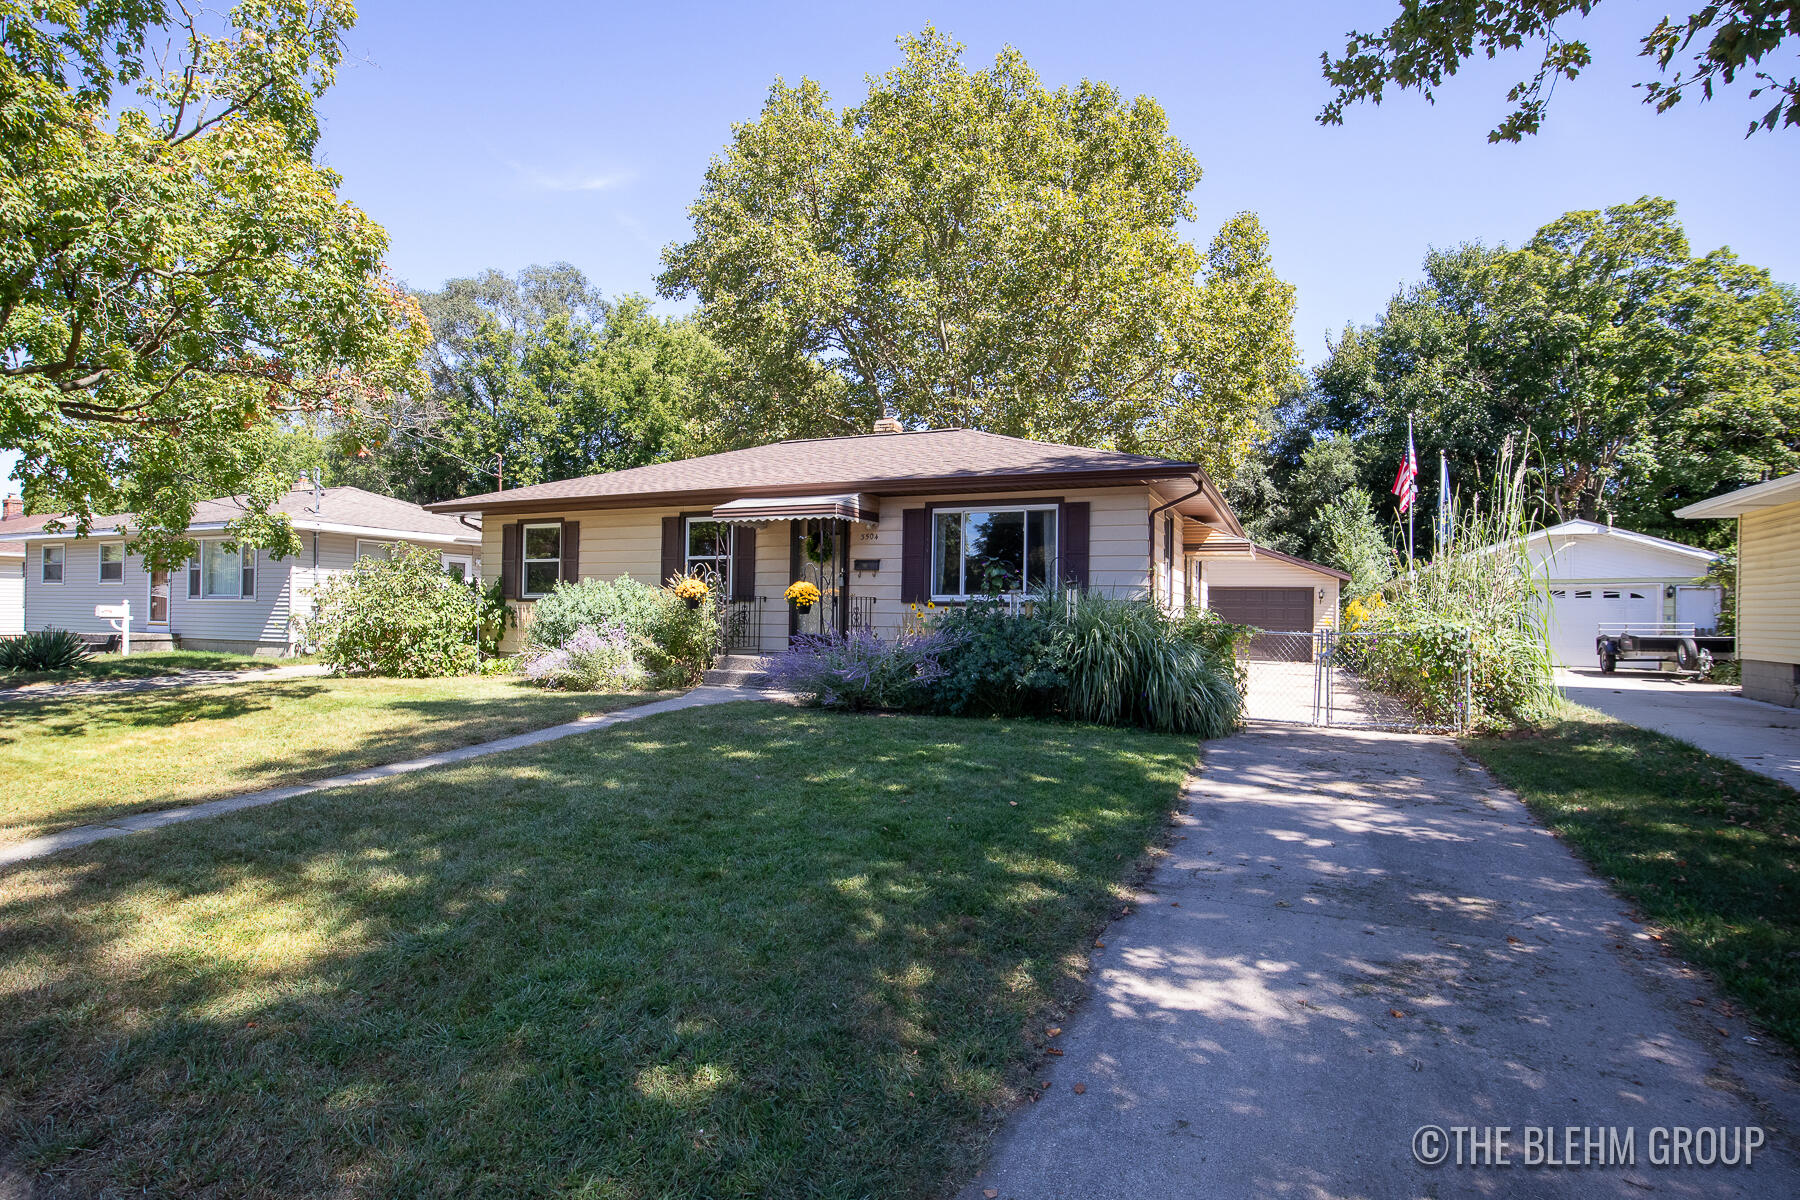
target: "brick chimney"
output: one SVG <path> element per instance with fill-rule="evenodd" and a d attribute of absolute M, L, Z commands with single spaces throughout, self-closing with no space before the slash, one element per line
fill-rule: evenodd
<path fill-rule="evenodd" d="M 890 415 L 884 415 L 876 420 L 873 424 L 873 432 L 885 434 L 904 432 L 904 428 L 898 419 Z"/>
<path fill-rule="evenodd" d="M 23 505 L 21 497 L 16 494 L 6 495 L 0 506 L 0 520 L 10 520 L 23 516 Z"/>

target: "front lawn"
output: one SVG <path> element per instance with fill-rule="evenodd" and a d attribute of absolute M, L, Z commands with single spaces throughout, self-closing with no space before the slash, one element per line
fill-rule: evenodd
<path fill-rule="evenodd" d="M 479 742 L 655 699 L 665 693 L 626 695 L 547 692 L 516 678 L 473 676 L 425 680 L 317 678 L 249 682 L 56 699 L 0 693 L 0 780 L 0 844 L 139 811 L 284 785 Z"/>
<path fill-rule="evenodd" d="M 129 655 L 101 653 L 88 656 L 77 668 L 48 672 L 0 672 L 0 690 L 35 683 L 103 679 L 138 678 L 169 675 L 201 670 L 264 670 L 311 660 L 189 650 L 135 652 Z"/>
<path fill-rule="evenodd" d="M 685 710 L 519 752 L 100 844 L 0 875 L 0 1142 L 49 1195 L 315 1196 L 900 1197 L 936 1195 L 973 1164 L 980 1135 L 1030 1084 L 1045 1024 L 1078 983 L 1094 932 L 1121 900 L 1120 884 L 1159 833 L 1196 749 L 1192 739 L 1086 726 L 839 714 L 750 703 Z"/>
<path fill-rule="evenodd" d="M 1710 970 L 1724 989 L 1747 1004 L 1770 1029 L 1792 1045 L 1800 1046 L 1800 792 L 1680 741 L 1607 718 L 1596 711 L 1571 705 L 1564 719 L 1516 737 L 1471 739 L 1468 749 L 1545 822 L 1566 839 L 1651 921 L 1668 930 L 1674 947 L 1691 961 Z"/>

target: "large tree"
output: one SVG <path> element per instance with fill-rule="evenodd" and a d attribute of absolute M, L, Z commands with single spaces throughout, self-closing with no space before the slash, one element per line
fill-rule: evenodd
<path fill-rule="evenodd" d="M 1003 50 L 990 70 L 967 70 L 959 46 L 930 29 L 902 40 L 903 63 L 871 83 L 865 102 L 836 112 L 818 83 L 774 84 L 759 119 L 737 127 L 692 208 L 694 237 L 664 251 L 663 294 L 699 297 L 702 326 L 730 353 L 746 378 L 756 426 L 770 437 L 862 431 L 886 409 L 912 425 L 957 425 L 1025 436 L 1193 457 L 1226 474 L 1247 448 L 1257 414 L 1268 407 L 1297 365 L 1291 330 L 1292 289 L 1274 276 L 1260 223 L 1246 213 L 1225 224 L 1204 255 L 1180 236 L 1200 170 L 1153 99 L 1127 100 L 1105 83 L 1047 89 L 1014 49 Z"/>
<path fill-rule="evenodd" d="M 1596 8 L 1600 0 L 1404 0 L 1393 22 L 1377 33 L 1351 32 L 1342 56 L 1322 55 L 1325 77 L 1337 91 L 1318 117 L 1322 124 L 1341 124 L 1346 106 L 1363 100 L 1379 104 L 1388 86 L 1421 92 L 1429 102 L 1445 79 L 1478 54 L 1490 59 L 1528 45 L 1542 48 L 1536 74 L 1514 86 L 1506 96 L 1513 109 L 1489 135 L 1490 142 L 1517 141 L 1538 132 L 1556 81 L 1574 79 L 1593 59 L 1587 42 L 1569 35 L 1569 27 Z M 1644 90 L 1644 101 L 1662 113 L 1693 93 L 1709 101 L 1720 87 L 1736 85 L 1743 75 L 1749 100 L 1772 94 L 1774 103 L 1751 120 L 1746 134 L 1800 124 L 1800 78 L 1779 76 L 1759 68 L 1764 59 L 1800 32 L 1800 4 L 1792 0 L 1710 0 L 1684 19 L 1663 14 L 1639 41 L 1639 54 L 1654 61 L 1659 78 L 1635 85 Z M 1672 76 L 1668 68 L 1681 58 Z"/>
<path fill-rule="evenodd" d="M 1710 494 L 1800 468 L 1800 305 L 1794 292 L 1721 248 L 1695 257 L 1667 200 L 1645 199 L 1608 209 L 1567 213 L 1516 249 L 1472 245 L 1428 255 L 1423 281 L 1398 293 L 1376 324 L 1347 329 L 1317 372 L 1309 427 L 1344 434 L 1363 446 L 1363 485 L 1383 490 L 1403 451 L 1409 413 L 1417 419 L 1425 506 L 1435 501 L 1434 450 L 1447 449 L 1458 477 L 1470 481 L 1506 439 L 1528 439 L 1543 468 L 1544 500 L 1559 518 L 1612 516 L 1638 529 L 1690 539 L 1703 532 L 1671 516 L 1674 509 Z"/>
<path fill-rule="evenodd" d="M 388 436 L 367 440 L 331 473 L 340 480 L 364 482 L 421 502 L 624 468 L 711 448 L 706 436 L 723 437 L 712 421 L 713 380 L 723 373 L 722 357 L 688 319 L 656 317 L 643 296 L 607 301 L 574 266 L 533 266 L 511 276 L 492 270 L 417 295 L 433 334 L 425 359 L 427 385 L 410 397 Z"/>
<path fill-rule="evenodd" d="M 247 0 L 221 19 L 157 0 L 0 0 L 0 372 L 0 446 L 21 451 L 18 473 L 33 510 L 70 513 L 78 531 L 101 513 L 135 512 L 135 547 L 166 563 L 184 555 L 192 505 L 212 495 L 246 493 L 246 514 L 235 527 L 246 540 L 280 551 L 296 545 L 286 521 L 265 511 L 291 484 L 286 457 L 272 452 L 283 424 L 298 414 L 327 413 L 341 426 L 380 418 L 394 395 L 413 384 L 425 333 L 416 304 L 383 276 L 384 231 L 337 195 L 338 177 L 312 160 L 319 132 L 313 102 L 331 83 L 354 12 L 347 0 Z"/>

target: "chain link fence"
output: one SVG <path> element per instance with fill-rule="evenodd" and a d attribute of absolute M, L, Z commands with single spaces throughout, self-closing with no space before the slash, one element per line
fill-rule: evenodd
<path fill-rule="evenodd" d="M 1461 698 L 1445 706 L 1442 688 L 1436 700 L 1396 681 L 1408 677 L 1408 671 L 1392 669 L 1394 664 L 1418 658 L 1402 635 L 1320 629 L 1315 631 L 1259 631 L 1239 647 L 1239 661 L 1246 675 L 1245 718 L 1253 720 L 1368 729 L 1455 732 L 1466 727 L 1470 678 L 1468 659 L 1452 666 L 1454 676 L 1448 691 Z"/>

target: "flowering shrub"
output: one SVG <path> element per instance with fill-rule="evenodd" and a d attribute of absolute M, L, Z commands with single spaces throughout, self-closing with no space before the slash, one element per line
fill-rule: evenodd
<path fill-rule="evenodd" d="M 819 602 L 821 594 L 817 586 L 808 581 L 796 581 L 789 586 L 784 593 L 784 599 L 794 603 L 801 607 L 809 607 Z"/>
<path fill-rule="evenodd" d="M 320 657 L 336 671 L 403 677 L 441 676 L 471 672 L 476 666 L 475 638 L 480 617 L 480 599 L 473 588 L 445 574 L 439 553 L 408 544 L 398 544 L 389 558 L 360 558 L 350 570 L 330 578 L 312 592 L 313 614 L 298 623 L 303 639 L 317 646 Z"/>
<path fill-rule="evenodd" d="M 691 687 L 712 664 L 721 638 L 717 605 L 708 587 L 700 604 L 694 609 L 672 589 L 654 588 L 626 576 L 612 580 L 586 579 L 576 583 L 563 583 L 536 602 L 534 618 L 526 636 L 529 651 L 561 650 L 582 627 L 600 629 L 613 624 L 621 625 L 631 637 L 635 659 L 649 674 L 651 683 L 659 687 Z"/>
<path fill-rule="evenodd" d="M 545 686 L 577 690 L 625 690 L 641 686 L 647 674 L 634 655 L 634 638 L 623 624 L 615 621 L 599 628 L 585 626 L 579 629 L 559 648 L 535 652 L 525 657 L 524 672 L 529 679 Z"/>
<path fill-rule="evenodd" d="M 866 629 L 857 629 L 846 635 L 803 635 L 769 664 L 771 681 L 821 705 L 853 709 L 905 709 L 926 706 L 932 698 L 932 688 L 942 673 L 937 659 L 945 640 L 937 634 L 905 634 L 890 642 Z"/>

